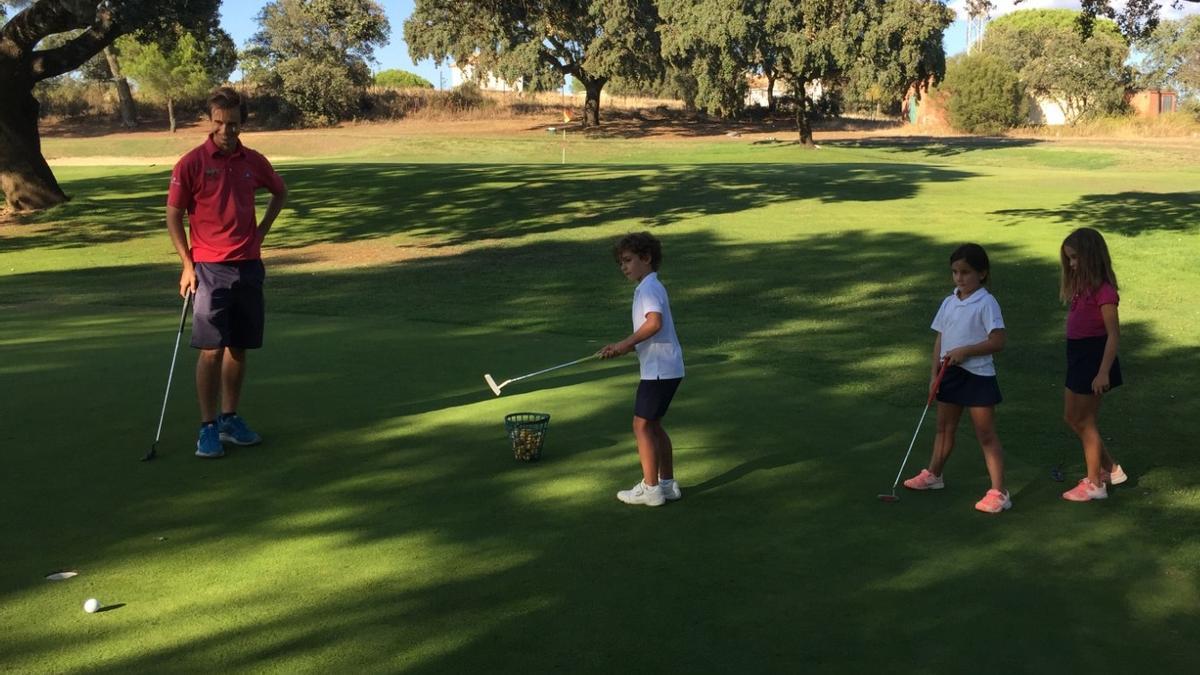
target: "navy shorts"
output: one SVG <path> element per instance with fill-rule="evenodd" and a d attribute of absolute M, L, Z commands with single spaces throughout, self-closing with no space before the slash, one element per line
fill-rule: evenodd
<path fill-rule="evenodd" d="M 1093 394 L 1092 383 L 1099 372 L 1108 336 L 1098 336 L 1085 338 L 1067 340 L 1067 372 L 1065 386 L 1074 393 L 1085 395 Z M 1119 358 L 1114 358 L 1109 374 L 1110 389 L 1118 387 L 1123 383 Z"/>
<path fill-rule="evenodd" d="M 640 380 L 637 392 L 634 411 L 635 416 L 650 420 L 658 420 L 665 416 L 672 400 L 683 378 L 673 378 L 675 379 Z"/>
<path fill-rule="evenodd" d="M 262 347 L 265 318 L 263 287 L 265 276 L 265 268 L 261 260 L 224 263 L 196 263 L 197 289 L 194 301 L 191 346 L 200 349 L 213 349 L 225 347 L 252 349 Z"/>
<path fill-rule="evenodd" d="M 940 402 L 967 407 L 984 407 L 996 405 L 1003 401 L 996 376 L 982 376 L 974 374 L 955 365 L 947 367 L 935 398 Z"/>

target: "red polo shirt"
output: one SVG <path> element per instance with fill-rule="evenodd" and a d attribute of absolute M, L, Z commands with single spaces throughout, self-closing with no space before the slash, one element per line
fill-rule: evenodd
<path fill-rule="evenodd" d="M 167 205 L 187 211 L 193 262 L 228 262 L 260 259 L 261 239 L 258 235 L 255 208 L 255 193 L 260 187 L 278 195 L 285 190 L 284 182 L 264 156 L 240 144 L 230 155 L 222 154 L 210 136 L 205 143 L 186 154 L 176 164 L 172 172 Z"/>

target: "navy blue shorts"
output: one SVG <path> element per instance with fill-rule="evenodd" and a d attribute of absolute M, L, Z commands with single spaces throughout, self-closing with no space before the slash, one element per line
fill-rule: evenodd
<path fill-rule="evenodd" d="M 1098 336 L 1085 338 L 1067 340 L 1067 370 L 1065 386 L 1074 393 L 1085 395 L 1093 394 L 1092 383 L 1099 372 L 1108 336 Z M 1120 386 L 1123 382 L 1120 366 L 1119 358 L 1114 358 L 1109 374 L 1110 389 Z"/>
<path fill-rule="evenodd" d="M 948 366 L 936 394 L 936 399 L 940 402 L 967 407 L 984 407 L 996 405 L 1003 401 L 996 376 L 982 376 L 974 374 L 958 366 Z"/>
<path fill-rule="evenodd" d="M 261 260 L 224 263 L 196 263 L 197 289 L 194 301 L 191 346 L 200 349 L 213 349 L 225 347 L 252 349 L 262 347 L 265 318 L 264 292 L 265 268 Z"/>
<path fill-rule="evenodd" d="M 635 416 L 650 420 L 658 420 L 665 416 L 672 400 L 683 378 L 673 378 L 675 379 L 640 380 L 637 392 L 634 412 Z"/>

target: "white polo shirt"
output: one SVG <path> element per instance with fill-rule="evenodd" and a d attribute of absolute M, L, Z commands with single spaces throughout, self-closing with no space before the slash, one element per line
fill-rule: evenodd
<path fill-rule="evenodd" d="M 632 306 L 633 329 L 635 333 L 645 323 L 647 313 L 658 312 L 662 317 L 662 326 L 655 335 L 635 346 L 640 364 L 640 377 L 644 380 L 669 379 L 682 378 L 684 374 L 684 366 L 681 346 L 677 338 L 666 290 L 658 279 L 656 272 L 652 272 L 643 278 L 635 289 Z"/>
<path fill-rule="evenodd" d="M 942 303 L 930 327 L 941 334 L 941 358 L 955 348 L 977 344 L 986 341 L 991 331 L 1005 328 L 999 304 L 986 288 L 981 287 L 964 300 L 960 300 L 956 292 L 952 292 Z M 958 365 L 971 373 L 982 376 L 992 376 L 996 374 L 992 354 L 981 356 L 971 356 Z"/>

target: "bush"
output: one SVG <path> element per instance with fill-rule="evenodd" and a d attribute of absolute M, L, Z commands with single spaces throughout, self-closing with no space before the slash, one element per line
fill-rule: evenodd
<path fill-rule="evenodd" d="M 376 87 L 395 88 L 418 88 L 433 89 L 433 84 L 420 76 L 410 72 L 398 69 L 388 69 L 380 72 L 374 76 L 374 84 Z"/>
<path fill-rule="evenodd" d="M 303 122 L 310 126 L 327 126 L 355 116 L 360 111 L 364 90 L 356 80 L 353 72 L 348 72 L 344 64 L 297 58 L 280 63 L 277 70 L 281 83 L 279 93 L 285 101 L 299 111 Z"/>
<path fill-rule="evenodd" d="M 39 116 L 44 119 L 94 118 L 115 121 L 120 120 L 118 97 L 115 85 L 112 81 L 90 81 L 67 75 L 38 82 L 34 88 L 34 96 L 40 103 Z M 164 105 L 149 101 L 136 90 L 133 94 L 137 118 L 143 123 L 151 124 L 166 117 L 166 110 Z M 197 118 L 206 114 L 205 97 L 175 101 L 176 114 L 182 120 Z"/>
<path fill-rule="evenodd" d="M 1179 108 L 1179 112 L 1183 113 L 1190 116 L 1196 121 L 1200 122 L 1200 99 L 1194 98 L 1190 98 L 1183 101 L 1181 106 Z"/>
<path fill-rule="evenodd" d="M 38 82 L 34 88 L 34 95 L 40 103 L 40 117 L 69 118 L 87 116 L 108 116 L 117 114 L 117 95 L 114 85 L 108 82 L 85 81 L 66 75 Z"/>
<path fill-rule="evenodd" d="M 946 76 L 941 88 L 949 94 L 948 110 L 950 125 L 961 131 L 977 134 L 996 134 L 1024 123 L 1028 113 L 1028 103 L 1024 88 L 1013 68 L 997 58 L 982 54 L 956 56 L 947 63 Z"/>
<path fill-rule="evenodd" d="M 445 99 L 438 102 L 451 112 L 461 112 L 494 106 L 496 102 L 483 96 L 478 86 L 470 81 L 450 90 Z"/>

